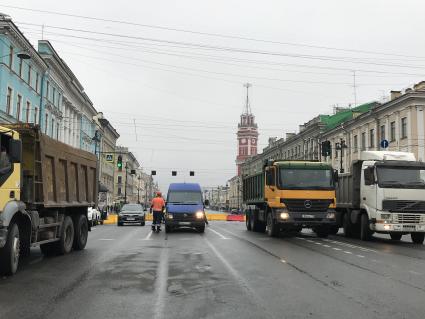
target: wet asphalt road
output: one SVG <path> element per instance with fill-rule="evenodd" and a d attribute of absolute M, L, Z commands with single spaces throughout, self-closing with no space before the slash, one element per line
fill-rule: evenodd
<path fill-rule="evenodd" d="M 86 250 L 59 257 L 43 258 L 38 249 L 33 249 L 31 255 L 14 277 L 0 279 L 0 318 L 56 318 L 227 318 L 425 318 L 425 246 L 417 246 L 405 241 L 394 243 L 382 236 L 367 243 L 338 236 L 320 239 L 307 231 L 298 236 L 289 238 L 269 238 L 264 234 L 247 232 L 243 222 L 211 222 L 204 235 L 189 230 L 166 234 L 151 234 L 149 227 L 131 226 L 98 226 L 91 232 Z"/>

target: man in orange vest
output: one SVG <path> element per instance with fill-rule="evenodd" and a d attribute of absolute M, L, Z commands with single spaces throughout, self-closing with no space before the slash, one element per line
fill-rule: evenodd
<path fill-rule="evenodd" d="M 152 199 L 151 206 L 151 211 L 153 211 L 152 231 L 155 231 L 155 227 L 156 225 L 156 230 L 157 232 L 161 231 L 161 224 L 163 217 L 163 210 L 165 207 L 165 202 L 162 196 L 161 192 L 156 192 L 156 197 Z"/>

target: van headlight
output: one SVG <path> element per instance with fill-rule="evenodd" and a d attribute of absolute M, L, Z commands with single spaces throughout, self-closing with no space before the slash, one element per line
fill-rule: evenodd
<path fill-rule="evenodd" d="M 168 219 L 173 219 L 173 215 L 170 213 L 168 213 L 167 216 Z"/>
<path fill-rule="evenodd" d="M 335 219 L 336 216 L 334 212 L 329 212 L 328 214 L 327 212 L 326 218 L 329 219 Z"/>
<path fill-rule="evenodd" d="M 197 211 L 195 215 L 197 219 L 205 218 L 204 217 L 204 213 L 201 211 Z"/>

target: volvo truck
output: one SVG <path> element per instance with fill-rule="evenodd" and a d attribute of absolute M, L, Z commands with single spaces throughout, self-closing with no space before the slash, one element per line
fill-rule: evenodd
<path fill-rule="evenodd" d="M 81 250 L 85 248 L 90 227 L 88 223 L 87 214 L 88 207 L 95 207 L 97 203 L 97 159 L 94 154 L 72 147 L 42 134 L 37 126 L 25 124 L 18 124 L 12 125 L 0 124 L 0 142 L 1 146 L 0 161 L 0 273 L 4 275 L 12 275 L 17 271 L 20 259 L 29 254 L 31 247 L 39 246 L 45 255 L 57 255 L 70 253 L 72 249 Z"/>
<path fill-rule="evenodd" d="M 311 228 L 320 237 L 327 237 L 336 222 L 335 217 L 336 200 L 335 195 L 335 183 L 338 173 L 332 169 L 331 165 L 315 161 L 266 160 L 260 170 L 254 174 L 242 176 L 243 186 L 243 201 L 246 206 L 246 228 L 251 231 L 265 232 L 270 236 L 277 236 L 282 232 L 298 232 L 305 228 Z"/>
<path fill-rule="evenodd" d="M 337 219 L 339 226 L 343 227 L 344 233 L 347 237 L 359 236 L 363 240 L 369 240 L 374 232 L 384 234 L 389 234 L 392 240 L 400 240 L 403 235 L 410 234 L 412 241 L 417 244 L 423 244 L 425 232 L 425 163 L 416 161 L 414 154 L 405 152 L 381 151 L 363 151 L 360 155 L 360 160 L 354 161 L 351 166 L 350 173 L 340 174 L 337 190 Z"/>

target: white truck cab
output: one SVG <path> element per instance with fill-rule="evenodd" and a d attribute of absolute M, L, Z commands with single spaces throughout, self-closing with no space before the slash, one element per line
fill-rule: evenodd
<path fill-rule="evenodd" d="M 359 232 L 362 239 L 367 240 L 373 232 L 390 234 L 392 239 L 399 240 L 402 235 L 411 233 L 413 243 L 423 243 L 425 232 L 425 163 L 416 161 L 414 153 L 385 151 L 365 151 L 360 154 L 360 160 L 353 163 L 350 174 L 340 174 L 339 189 L 337 196 L 337 208 L 344 215 L 340 218 L 347 236 Z"/>

